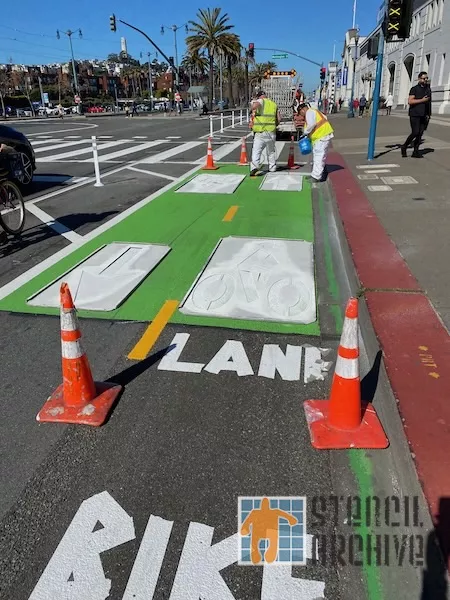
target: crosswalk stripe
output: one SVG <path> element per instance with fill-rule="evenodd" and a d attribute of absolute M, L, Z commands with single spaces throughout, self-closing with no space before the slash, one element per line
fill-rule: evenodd
<path fill-rule="evenodd" d="M 58 144 L 42 147 L 35 149 L 35 153 L 40 153 L 44 152 L 77 145 L 87 143 L 89 143 L 89 140 L 76 140 L 78 141 L 73 141 L 63 142 Z"/>
<path fill-rule="evenodd" d="M 219 148 L 213 152 L 214 160 L 219 161 L 232 152 L 241 146 L 242 142 L 243 141 L 239 140 L 235 142 L 226 143 Z M 196 164 L 203 164 L 205 161 L 205 157 L 203 157 L 197 160 L 196 159 Z"/>
<path fill-rule="evenodd" d="M 285 145 L 285 142 L 281 141 L 277 141 L 275 144 L 276 150 L 276 158 L 278 159 Z"/>
<path fill-rule="evenodd" d="M 181 145 L 155 155 L 151 156 L 139 161 L 140 164 L 149 164 L 158 163 L 163 161 L 171 157 L 182 153 L 192 149 L 203 144 L 199 141 L 194 142 L 187 142 Z"/>
<path fill-rule="evenodd" d="M 129 147 L 123 150 L 104 155 L 99 155 L 99 163 L 115 160 L 114 159 L 130 154 L 142 151 L 160 144 L 165 142 L 162 140 L 155 140 L 150 142 L 146 142 L 136 146 Z M 89 158 L 81 162 L 93 162 L 93 158 Z M 99 149 L 103 148 L 100 145 Z"/>
<path fill-rule="evenodd" d="M 72 157 L 76 157 L 82 154 L 85 154 L 92 151 L 92 147 L 90 145 L 88 148 L 80 149 L 64 153 L 53 155 L 48 156 L 41 158 L 37 158 L 37 162 L 51 162 Z M 107 142 L 98 146 L 98 151 L 112 147 L 121 145 L 130 142 L 130 140 L 123 140 L 119 141 Z"/>
<path fill-rule="evenodd" d="M 45 139 L 42 140 L 32 141 L 31 143 L 33 147 L 40 145 L 49 144 L 50 140 L 52 142 L 61 142 L 64 140 L 60 139 L 51 139 L 53 140 Z"/>

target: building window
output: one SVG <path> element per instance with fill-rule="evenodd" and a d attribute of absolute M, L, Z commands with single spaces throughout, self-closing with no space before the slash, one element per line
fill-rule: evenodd
<path fill-rule="evenodd" d="M 416 16 L 417 21 L 416 24 L 417 24 L 416 29 L 416 34 L 417 36 L 420 32 L 421 20 L 421 13 L 418 13 Z"/>
<path fill-rule="evenodd" d="M 438 85 L 443 85 L 443 78 L 445 66 L 446 55 L 444 52 L 441 57 L 440 69 L 439 74 Z"/>
<path fill-rule="evenodd" d="M 429 72 L 430 62 L 431 54 L 426 54 L 425 57 L 424 71 Z"/>

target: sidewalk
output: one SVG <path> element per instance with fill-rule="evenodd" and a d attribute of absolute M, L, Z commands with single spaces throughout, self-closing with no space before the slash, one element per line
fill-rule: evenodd
<path fill-rule="evenodd" d="M 367 158 L 367 141 L 370 119 L 334 118 L 335 140 L 328 160 L 331 184 L 363 294 L 383 355 L 385 367 L 396 399 L 413 459 L 437 529 L 450 517 L 450 470 L 447 465 L 450 442 L 450 378 L 447 366 L 450 362 L 450 274 L 448 266 L 450 254 L 450 205 L 448 201 L 450 182 L 450 129 L 437 125 L 430 125 L 426 133 L 422 159 L 402 158 L 398 147 L 408 135 L 408 123 L 402 118 L 379 116 L 375 161 L 368 163 Z M 450 528 L 448 524 L 441 540 L 447 561 L 450 555 Z"/>

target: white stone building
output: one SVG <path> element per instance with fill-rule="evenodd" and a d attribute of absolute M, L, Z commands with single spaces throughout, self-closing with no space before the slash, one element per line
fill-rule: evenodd
<path fill-rule="evenodd" d="M 394 108 L 407 108 L 409 90 L 416 82 L 420 71 L 427 71 L 430 77 L 433 96 L 433 114 L 450 114 L 450 0 L 415 0 L 410 36 L 406 41 L 385 43 L 383 59 L 383 73 L 381 89 L 381 96 L 386 97 L 390 91 L 394 98 Z M 366 37 L 359 40 L 359 56 L 355 66 L 355 97 L 360 97 L 363 91 L 369 99 L 373 91 L 376 68 L 376 60 L 368 59 L 367 54 L 368 39 L 379 32 L 380 24 Z M 348 59 L 351 55 L 353 46 L 347 32 L 344 48 L 342 66 L 349 64 Z M 349 67 L 349 82 L 342 97 L 349 98 L 351 86 Z"/>

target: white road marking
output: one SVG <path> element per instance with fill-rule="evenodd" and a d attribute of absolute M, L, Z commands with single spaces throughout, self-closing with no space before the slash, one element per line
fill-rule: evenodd
<path fill-rule="evenodd" d="M 263 573 L 261 593 L 261 600 L 287 599 L 294 600 L 320 600 L 324 599 L 325 582 L 314 580 L 303 579 L 292 576 L 292 566 L 283 564 L 269 565 L 263 567 Z"/>
<path fill-rule="evenodd" d="M 168 158 L 187 151 L 192 149 L 202 144 L 202 142 L 198 141 L 194 141 L 190 142 L 187 142 L 181 145 L 155 155 L 151 156 L 139 161 L 139 164 L 149 164 L 158 163 L 164 161 Z"/>
<path fill-rule="evenodd" d="M 358 175 L 358 179 L 361 180 L 374 180 L 379 179 L 379 177 L 378 175 L 373 173 L 374 172 L 366 172 L 370 174 L 368 174 Z"/>
<path fill-rule="evenodd" d="M 184 362 L 178 360 L 180 357 L 183 350 L 189 339 L 190 334 L 186 333 L 176 333 L 169 347 L 176 346 L 162 358 L 158 365 L 158 370 L 181 372 L 200 373 L 204 366 L 202 363 Z"/>
<path fill-rule="evenodd" d="M 68 129 L 58 130 L 51 131 L 52 134 L 58 133 L 71 132 L 81 130 L 85 130 L 94 128 L 98 128 L 98 124 L 87 124 L 77 127 L 73 127 Z M 26 134 L 28 138 L 31 137 L 36 137 L 40 136 L 43 137 L 41 133 L 34 133 L 30 134 Z M 41 124 L 45 124 L 45 122 L 39 121 L 37 121 Z"/>
<path fill-rule="evenodd" d="M 315 347 L 307 344 L 304 345 L 305 350 L 304 371 L 304 383 L 308 383 L 319 380 L 322 381 L 325 379 L 325 375 L 329 370 L 332 365 L 332 361 L 327 362 L 323 360 L 322 355 L 326 356 L 330 350 Z"/>
<path fill-rule="evenodd" d="M 383 192 L 392 191 L 392 187 L 391 187 L 388 185 L 369 185 L 368 188 L 369 191 L 376 192 Z"/>
<path fill-rule="evenodd" d="M 154 140 L 156 141 L 146 142 L 136 146 L 132 146 L 125 149 L 104 155 L 99 154 L 99 161 L 100 163 L 114 160 L 123 156 L 134 153 L 139 152 L 164 143 L 164 140 Z M 92 163 L 93 161 L 93 157 L 83 161 L 83 162 Z M 99 146 L 99 151 L 105 146 Z"/>
<path fill-rule="evenodd" d="M 133 136 L 132 140 L 133 139 L 146 139 L 149 137 L 147 136 Z"/>
<path fill-rule="evenodd" d="M 179 139 L 182 137 L 180 136 L 166 136 L 166 139 Z"/>
<path fill-rule="evenodd" d="M 263 348 L 258 374 L 258 376 L 274 379 L 277 370 L 283 380 L 290 381 L 298 381 L 300 377 L 301 366 L 303 347 L 299 346 L 287 345 L 285 354 L 278 344 L 265 344 Z"/>
<path fill-rule="evenodd" d="M 178 178 L 164 174 L 151 171 L 148 171 L 144 169 L 140 169 L 132 166 L 128 166 L 127 169 L 146 174 L 147 175 L 154 176 L 166 179 L 172 181 L 174 181 Z"/>
<path fill-rule="evenodd" d="M 379 174 L 380 173 L 389 173 L 392 171 L 389 169 L 374 169 L 370 170 L 366 170 L 365 173 Z"/>
<path fill-rule="evenodd" d="M 88 242 L 97 237 L 139 210 L 167 191 L 177 186 L 181 182 L 188 178 L 199 170 L 198 164 L 195 167 L 183 174 L 173 182 L 169 183 L 103 224 L 84 236 L 78 242 L 68 246 L 57 252 L 14 279 L 0 288 L 0 300 L 4 298 L 19 288 L 31 279 L 39 275 L 52 266 Z M 46 197 L 57 195 L 69 191 L 68 189 L 64 189 L 48 194 Z M 106 175 L 110 175 L 126 168 L 126 166 L 122 166 L 117 169 L 108 172 Z M 40 197 L 30 202 L 33 203 L 38 202 L 44 199 L 44 197 Z M 77 187 L 88 184 L 90 181 L 77 184 Z M 90 178 L 93 182 L 96 178 Z"/>
<path fill-rule="evenodd" d="M 63 140 L 61 139 L 57 139 L 49 138 L 51 139 L 46 138 L 48 139 L 41 139 L 34 141 L 36 140 L 32 140 L 32 145 L 33 149 L 37 146 L 48 144 L 50 140 L 51 141 L 56 143 L 59 142 L 63 142 Z"/>
<path fill-rule="evenodd" d="M 62 148 L 74 146 L 76 145 L 90 143 L 90 140 L 84 139 L 85 140 L 68 141 L 48 146 L 46 146 L 35 149 L 35 154 L 39 153 L 56 150 Z"/>
<path fill-rule="evenodd" d="M 399 165 L 397 164 L 369 164 L 367 165 L 359 165 L 358 164 L 357 169 L 371 169 L 376 168 L 374 169 L 381 168 L 392 168 L 399 167 Z"/>
<path fill-rule="evenodd" d="M 100 554 L 136 538 L 133 520 L 108 492 L 104 491 L 84 501 L 78 510 L 28 600 L 68 600 L 76 598 L 88 598 L 92 600 L 103 600 L 109 597 L 111 586 L 111 580 L 105 577 Z M 101 528 L 96 529 L 99 523 Z"/>
<path fill-rule="evenodd" d="M 78 156 L 81 154 L 92 153 L 92 146 L 90 143 L 89 147 L 68 152 L 39 158 L 38 157 L 37 162 L 53 162 L 57 161 L 61 159 L 66 159 L 71 157 Z M 118 146 L 123 144 L 130 143 L 131 140 L 123 140 L 121 141 L 117 141 L 107 142 L 98 146 L 98 151 L 112 147 Z"/>
<path fill-rule="evenodd" d="M 241 140 L 237 140 L 239 141 L 229 143 L 225 143 L 224 145 L 217 149 L 213 149 L 213 156 L 215 161 L 219 161 L 233 151 L 241 146 Z M 197 164 L 204 164 L 206 159 L 203 157 L 196 161 Z"/>
<path fill-rule="evenodd" d="M 33 177 L 33 182 L 38 183 L 56 183 L 67 184 L 67 185 L 81 182 L 82 181 L 86 181 L 89 177 L 68 177 L 64 175 L 45 175 L 47 174 L 37 175 L 35 174 Z"/>
<path fill-rule="evenodd" d="M 107 135 L 101 135 L 96 137 L 99 139 L 113 139 L 114 137 L 115 136 Z"/>
<path fill-rule="evenodd" d="M 381 177 L 381 180 L 386 184 L 390 185 L 413 184 L 417 184 L 418 182 L 417 180 L 410 176 L 384 176 L 386 177 Z"/>
<path fill-rule="evenodd" d="M 41 221 L 60 235 L 66 238 L 71 242 L 77 242 L 83 239 L 79 234 L 71 230 L 57 220 L 56 220 L 38 207 L 34 204 L 28 203 L 25 205 L 26 209 Z"/>
<path fill-rule="evenodd" d="M 242 342 L 228 339 L 216 354 L 204 368 L 204 370 L 214 374 L 218 374 L 222 371 L 235 371 L 239 377 L 253 375 L 254 372 L 249 360 Z"/>
<path fill-rule="evenodd" d="M 172 529 L 173 521 L 168 521 L 156 516 L 151 515 L 146 528 L 122 600 L 148 600 L 153 598 Z"/>

